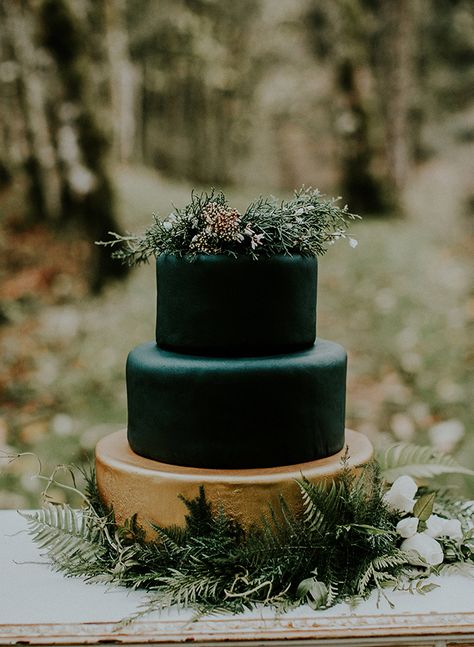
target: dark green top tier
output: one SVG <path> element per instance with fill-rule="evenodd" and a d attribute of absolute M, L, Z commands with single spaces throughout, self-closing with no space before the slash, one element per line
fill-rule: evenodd
<path fill-rule="evenodd" d="M 317 260 L 313 257 L 279 255 L 257 261 L 247 256 L 235 258 L 224 255 L 199 255 L 191 259 L 164 254 L 157 257 L 157 308 L 156 341 L 161 348 L 181 353 L 211 356 L 257 356 L 294 352 L 313 346 L 316 335 Z"/>

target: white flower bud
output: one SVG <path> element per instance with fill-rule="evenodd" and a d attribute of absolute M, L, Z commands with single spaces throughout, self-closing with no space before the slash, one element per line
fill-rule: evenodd
<path fill-rule="evenodd" d="M 426 520 L 426 528 L 425 533 L 431 537 L 436 538 L 444 535 L 445 526 L 447 520 L 438 516 L 438 515 L 433 514 Z"/>
<path fill-rule="evenodd" d="M 415 504 L 415 500 L 414 497 L 418 489 L 415 481 L 410 476 L 401 476 L 395 480 L 388 492 L 384 495 L 384 499 L 389 508 L 395 511 L 404 512 L 412 512 Z"/>
<path fill-rule="evenodd" d="M 398 493 L 394 493 L 389 491 L 385 494 L 384 499 L 385 502 L 392 511 L 397 511 L 401 513 L 410 513 L 414 510 L 415 500 Z"/>
<path fill-rule="evenodd" d="M 419 560 L 421 560 L 432 566 L 442 564 L 444 557 L 441 545 L 435 539 L 424 533 L 416 533 L 415 535 L 404 540 L 401 545 L 401 550 L 407 554 L 409 562 L 414 565 L 419 565 Z"/>
<path fill-rule="evenodd" d="M 392 485 L 391 488 L 392 491 L 399 493 L 409 498 L 413 498 L 417 493 L 418 487 L 414 479 L 409 476 L 405 475 L 397 478 Z"/>
<path fill-rule="evenodd" d="M 172 222 L 166 221 L 164 221 L 163 224 L 164 229 L 168 231 L 170 231 L 171 230 L 173 226 Z"/>
<path fill-rule="evenodd" d="M 399 521 L 396 527 L 396 530 L 399 535 L 404 538 L 409 538 L 416 534 L 417 532 L 419 520 L 414 517 L 409 517 L 411 518 L 406 518 Z"/>
<path fill-rule="evenodd" d="M 454 519 L 449 520 L 445 520 L 444 528 L 443 531 L 443 535 L 455 539 L 462 539 L 463 535 L 461 524 L 460 520 Z"/>

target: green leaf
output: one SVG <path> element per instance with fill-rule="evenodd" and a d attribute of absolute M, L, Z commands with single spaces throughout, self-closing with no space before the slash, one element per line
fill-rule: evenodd
<path fill-rule="evenodd" d="M 433 511 L 434 502 L 436 497 L 436 493 L 432 492 L 424 495 L 419 498 L 416 502 L 413 509 L 413 515 L 421 521 L 426 522 L 431 515 Z"/>
<path fill-rule="evenodd" d="M 328 588 L 324 583 L 319 581 L 314 577 L 312 578 L 308 578 L 302 581 L 298 586 L 296 594 L 300 598 L 306 598 L 307 603 L 314 609 L 320 608 L 322 606 L 326 603 L 328 596 Z"/>
<path fill-rule="evenodd" d="M 416 586 L 416 590 L 418 594 L 419 593 L 423 595 L 428 593 L 440 587 L 437 583 L 433 583 L 421 584 L 421 583 Z"/>
<path fill-rule="evenodd" d="M 303 598 L 308 594 L 311 589 L 313 582 L 314 578 L 308 578 L 306 579 L 301 581 L 298 586 L 296 592 L 297 597 L 299 598 Z"/>
<path fill-rule="evenodd" d="M 397 443 L 386 450 L 378 459 L 384 479 L 389 483 L 393 483 L 399 476 L 407 475 L 416 478 L 432 478 L 441 474 L 453 473 L 474 476 L 474 471 L 463 466 L 450 456 L 438 453 L 429 447 L 405 443 Z"/>
<path fill-rule="evenodd" d="M 456 562 L 447 564 L 443 563 L 438 570 L 439 574 L 444 575 L 461 574 L 467 577 L 474 578 L 474 564 L 467 562 Z"/>

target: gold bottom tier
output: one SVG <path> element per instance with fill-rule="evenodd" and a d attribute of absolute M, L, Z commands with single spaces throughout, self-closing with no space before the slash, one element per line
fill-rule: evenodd
<path fill-rule="evenodd" d="M 204 486 L 207 500 L 216 508 L 221 504 L 228 515 L 236 519 L 245 527 L 258 523 L 271 506 L 278 510 L 280 496 L 283 496 L 289 506 L 297 509 L 300 504 L 299 489 L 295 481 L 303 476 L 314 482 L 330 478 L 338 473 L 342 466 L 341 459 L 345 450 L 327 458 L 295 465 L 260 469 L 226 470 L 194 468 L 171 465 L 144 458 L 134 453 L 128 445 L 126 429 L 109 435 L 100 440 L 96 448 L 96 463 L 97 483 L 101 497 L 106 505 L 113 508 L 117 523 L 121 524 L 134 514 L 150 540 L 154 534 L 148 522 L 164 526 L 176 525 L 184 526 L 187 509 L 179 496 L 191 499 L 198 495 L 200 486 Z M 355 469 L 369 462 L 373 454 L 373 447 L 365 435 L 346 429 L 346 445 L 348 449 L 348 465 Z"/>

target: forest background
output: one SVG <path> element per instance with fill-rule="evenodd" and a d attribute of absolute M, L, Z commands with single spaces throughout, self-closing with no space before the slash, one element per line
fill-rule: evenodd
<path fill-rule="evenodd" d="M 347 425 L 366 434 L 380 447 L 397 440 L 429 444 L 441 452 L 453 452 L 468 467 L 474 463 L 473 347 L 474 299 L 472 276 L 474 187 L 473 181 L 474 118 L 474 5 L 467 0 L 0 0 L 0 507 L 36 507 L 44 484 L 33 477 L 40 457 L 44 474 L 60 463 L 87 463 L 100 436 L 126 426 L 125 357 L 133 346 L 153 337 L 155 309 L 154 271 L 150 265 L 129 271 L 112 260 L 108 249 L 93 245 L 110 231 L 143 231 L 154 212 L 166 217 L 173 206 L 188 203 L 191 189 L 222 188 L 239 210 L 262 193 L 284 197 L 304 183 L 338 196 L 365 219 L 354 227 L 357 249 L 338 243 L 320 262 L 318 334 L 341 343 L 349 350 Z M 473 479 L 458 483 L 472 495 Z M 61 501 L 63 490 L 49 491 Z"/>

